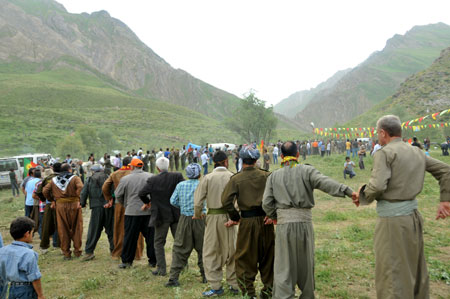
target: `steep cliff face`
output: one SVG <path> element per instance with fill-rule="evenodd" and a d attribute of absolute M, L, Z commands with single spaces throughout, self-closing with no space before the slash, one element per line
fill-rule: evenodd
<path fill-rule="evenodd" d="M 105 10 L 90 14 L 70 14 L 59 3 L 49 0 L 26 1 L 22 0 L 0 0 L 0 63 L 30 63 L 27 69 L 35 72 L 67 66 L 106 78 L 114 86 L 130 94 L 157 99 L 171 103 L 185 106 L 207 115 L 221 118 L 229 112 L 239 99 L 235 96 L 199 80 L 182 70 L 172 68 L 170 65 L 143 43 L 139 39 L 124 23 L 111 17 Z"/>
<path fill-rule="evenodd" d="M 385 48 L 381 51 L 373 53 L 368 59 L 344 75 L 331 87 L 320 91 L 313 95 L 306 106 L 294 117 L 298 123 L 302 123 L 302 128 L 308 129 L 310 121 L 321 127 L 326 127 L 345 123 L 363 113 L 395 92 L 402 82 L 409 76 L 430 66 L 433 61 L 439 56 L 441 50 L 450 45 L 450 26 L 441 23 L 423 26 L 415 26 L 404 35 L 396 35 L 387 41 Z"/>

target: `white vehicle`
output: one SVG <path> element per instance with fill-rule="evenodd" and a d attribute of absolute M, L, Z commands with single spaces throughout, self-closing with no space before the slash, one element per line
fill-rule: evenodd
<path fill-rule="evenodd" d="M 50 161 L 52 158 L 53 157 L 49 154 L 43 153 L 39 153 L 37 154 L 28 154 L 12 157 L 17 159 L 20 165 L 20 168 L 19 168 L 22 174 L 21 178 L 22 176 L 23 178 L 24 166 L 24 159 L 28 159 L 34 163 L 39 165 L 39 161 Z"/>
<path fill-rule="evenodd" d="M 232 151 L 238 147 L 234 144 L 230 143 L 217 143 L 215 144 L 210 144 L 214 150 L 214 151 L 218 148 L 223 151 L 230 150 L 228 151 Z M 228 148 L 226 146 L 227 144 Z M 209 145 L 208 146 L 209 148 Z"/>
<path fill-rule="evenodd" d="M 14 169 L 15 174 L 16 173 L 18 184 L 22 183 L 23 174 L 20 170 L 20 166 L 18 161 L 16 158 L 12 157 L 13 158 L 0 158 L 0 187 L 3 187 L 10 186 L 10 177 L 9 175 L 10 169 Z"/>

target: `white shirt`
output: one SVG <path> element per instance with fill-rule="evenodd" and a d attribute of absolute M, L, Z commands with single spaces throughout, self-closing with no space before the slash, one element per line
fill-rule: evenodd
<path fill-rule="evenodd" d="M 331 143 L 327 143 L 327 147 L 326 147 L 329 152 L 331 149 Z"/>
<path fill-rule="evenodd" d="M 159 151 L 156 155 L 156 159 L 160 158 L 164 156 L 164 153 L 161 151 Z"/>
<path fill-rule="evenodd" d="M 377 150 L 381 149 L 381 145 L 377 143 L 374 147 L 374 148 L 371 154 L 373 156 Z"/>
<path fill-rule="evenodd" d="M 201 155 L 202 165 L 207 164 L 207 163 L 209 159 L 207 153 L 204 153 Z"/>
<path fill-rule="evenodd" d="M 274 147 L 273 154 L 278 156 L 278 150 L 279 152 L 278 148 L 279 147 Z"/>

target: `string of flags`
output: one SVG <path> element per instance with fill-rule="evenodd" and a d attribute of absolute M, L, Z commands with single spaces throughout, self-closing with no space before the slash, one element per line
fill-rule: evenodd
<path fill-rule="evenodd" d="M 342 128 L 316 128 L 312 131 L 316 134 L 322 136 L 327 136 L 339 138 L 361 137 L 373 137 L 377 133 L 376 128 L 372 127 L 368 127 L 350 128 L 340 127 Z M 425 116 L 407 121 L 402 123 L 402 130 L 411 130 L 416 132 L 424 129 L 433 128 L 442 128 L 450 126 L 450 122 L 443 122 L 435 124 L 421 124 L 423 120 L 429 118 L 435 120 L 439 117 L 444 115 L 450 112 L 450 109 L 447 109 L 440 112 L 433 113 Z"/>

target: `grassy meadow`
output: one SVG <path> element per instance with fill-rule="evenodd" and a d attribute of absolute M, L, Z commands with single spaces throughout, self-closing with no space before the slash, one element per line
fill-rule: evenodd
<path fill-rule="evenodd" d="M 375 298 L 373 237 L 376 218 L 375 205 L 356 208 L 349 198 L 333 198 L 319 191 L 315 191 L 316 206 L 313 210 L 313 220 L 315 232 L 315 260 L 316 294 L 317 298 Z M 145 259 L 135 262 L 132 268 L 124 270 L 118 269 L 118 261 L 112 261 L 109 255 L 106 234 L 103 234 L 95 252 L 96 258 L 88 263 L 77 259 L 65 262 L 59 250 L 53 248 L 45 255 L 40 255 L 39 259 L 44 291 L 47 298 L 175 298 L 201 298 L 201 292 L 207 289 L 207 285 L 199 283 L 201 279 L 196 263 L 197 256 L 194 252 L 189 261 L 189 266 L 180 277 L 181 287 L 167 289 L 164 285 L 169 277 L 153 277 Z M 435 221 L 435 215 L 439 200 L 439 187 L 437 182 L 427 173 L 423 191 L 419 197 L 419 208 L 425 222 L 425 251 L 431 282 L 431 298 L 449 298 L 450 290 L 450 246 L 449 219 Z M 356 169 L 357 177 L 344 181 L 342 173 L 344 160 L 344 155 L 333 155 L 329 157 L 308 157 L 306 163 L 312 164 L 323 173 L 349 185 L 356 190 L 362 184 L 368 181 L 373 158 L 365 158 L 366 170 Z M 9 190 L 1 190 L 0 195 L 0 229 L 6 244 L 11 242 L 8 229 L 11 220 L 24 214 L 23 205 L 23 197 L 13 199 Z M 84 232 L 83 247 L 86 239 L 90 211 L 86 208 L 83 212 L 84 222 Z M 168 266 L 171 262 L 171 249 L 173 240 L 169 233 L 166 251 Z M 450 157 L 440 157 L 438 151 L 434 151 L 430 154 L 450 164 Z M 39 240 L 37 234 L 34 241 L 35 251 L 39 249 Z M 226 292 L 224 298 L 237 298 Z M 271 171 L 279 167 L 271 164 Z M 261 284 L 258 278 L 257 283 L 259 289 Z M 357 164 L 357 158 L 351 159 Z"/>

